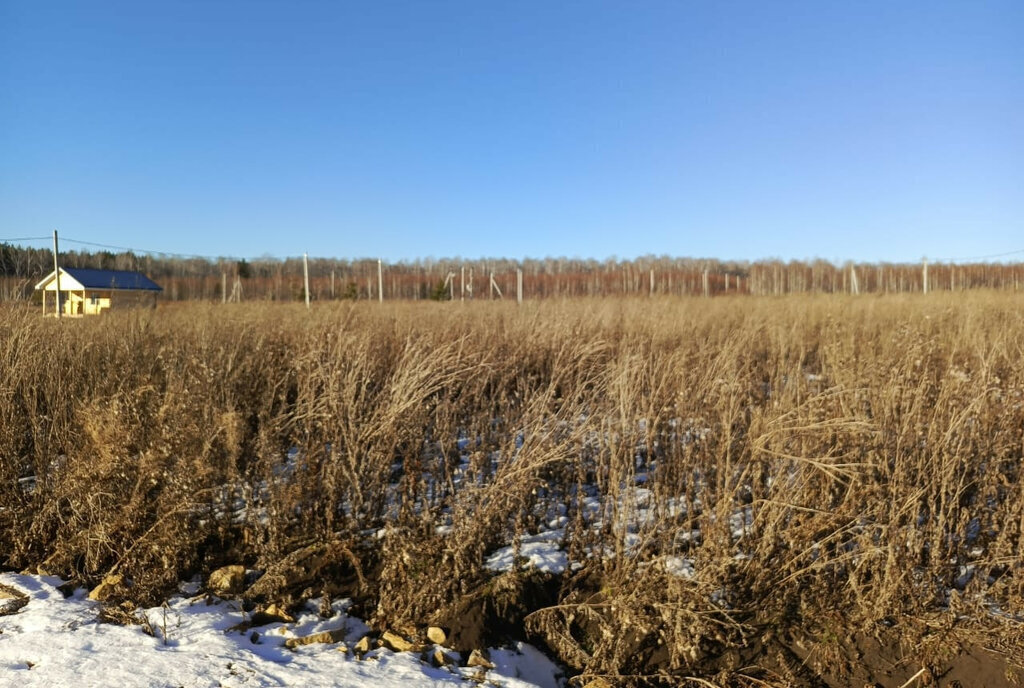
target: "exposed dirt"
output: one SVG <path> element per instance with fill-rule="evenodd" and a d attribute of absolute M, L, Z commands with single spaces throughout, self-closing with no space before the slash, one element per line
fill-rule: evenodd
<path fill-rule="evenodd" d="M 1004 654 L 993 648 L 986 648 L 976 643 L 960 641 L 953 634 L 938 640 L 922 638 L 915 641 L 894 631 L 880 638 L 858 633 L 839 641 L 831 649 L 811 648 L 802 643 L 792 643 L 791 650 L 805 665 L 813 669 L 822 686 L 882 686 L 886 688 L 906 686 L 982 686 L 989 688 L 1017 686 L 1024 677 L 1024 669 L 1012 665 Z"/>
<path fill-rule="evenodd" d="M 555 604 L 557 600 L 560 581 L 557 577 L 537 572 L 523 575 L 503 574 L 495 577 L 485 586 L 471 595 L 465 597 L 450 609 L 441 611 L 437 624 L 448 629 L 450 647 L 461 652 L 488 647 L 511 640 L 528 640 L 537 644 L 540 639 L 527 635 L 523 620 L 532 611 Z"/>
<path fill-rule="evenodd" d="M 677 685 L 686 678 L 698 677 L 719 686 L 756 686 L 806 688 L 866 687 L 907 688 L 920 686 L 1009 688 L 1024 683 L 1024 667 L 1014 664 L 1007 653 L 966 633 L 936 632 L 923 625 L 907 621 L 872 634 L 851 631 L 843 637 L 832 635 L 814 639 L 779 629 L 762 628 L 747 637 L 743 646 L 710 639 L 701 643 L 702 657 L 686 669 L 671 666 L 670 654 L 654 635 L 632 628 L 614 628 L 618 646 L 635 660 L 624 664 L 636 672 L 633 677 L 613 680 L 612 685 Z M 452 608 L 443 619 L 451 630 L 449 645 L 461 651 L 491 646 L 514 639 L 531 641 L 568 666 L 570 674 L 584 670 L 578 648 L 597 647 L 598 634 L 607 634 L 607 625 L 582 623 L 572 624 L 570 644 L 532 628 L 524 628 L 524 619 L 533 611 L 558 603 L 560 581 L 556 576 L 504 574 L 493 579 L 489 585 Z M 596 576 L 583 583 L 593 601 L 601 596 Z M 1007 648 L 1012 655 L 1020 657 L 1020 648 Z"/>

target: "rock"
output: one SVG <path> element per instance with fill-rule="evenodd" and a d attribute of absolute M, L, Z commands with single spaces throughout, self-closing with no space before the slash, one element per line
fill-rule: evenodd
<path fill-rule="evenodd" d="M 241 593 L 244 587 L 245 575 L 245 570 L 244 566 L 238 565 L 231 565 L 217 569 L 210 573 L 207 582 L 207 588 L 212 592 L 218 595 L 232 595 Z"/>
<path fill-rule="evenodd" d="M 421 657 L 422 661 L 426 662 L 436 668 L 453 667 L 457 665 L 457 661 L 452 657 L 439 648 L 425 651 Z"/>
<path fill-rule="evenodd" d="M 70 598 L 79 587 L 76 581 L 71 580 L 57 586 L 57 590 L 62 594 L 65 599 Z"/>
<path fill-rule="evenodd" d="M 491 669 L 495 668 L 495 665 L 489 661 L 489 653 L 485 650 L 474 649 L 469 656 L 466 666 L 471 667 L 478 667 L 486 669 Z"/>
<path fill-rule="evenodd" d="M 123 590 L 127 586 L 123 574 L 117 573 L 106 576 L 101 583 L 94 588 L 88 595 L 88 599 L 103 602 L 108 600 Z"/>
<path fill-rule="evenodd" d="M 427 628 L 426 635 L 429 641 L 438 645 L 444 645 L 447 640 L 447 635 L 442 628 L 436 626 L 432 626 Z"/>
<path fill-rule="evenodd" d="M 255 612 L 248 623 L 248 627 L 262 626 L 273 623 L 292 623 L 296 620 L 288 612 L 275 604 L 270 604 L 269 606 Z"/>
<path fill-rule="evenodd" d="M 285 642 L 285 646 L 293 650 L 301 646 L 313 644 L 331 644 L 340 642 L 344 640 L 346 633 L 342 628 L 337 630 L 325 631 L 306 636 L 293 638 L 289 639 Z"/>
<path fill-rule="evenodd" d="M 583 688 L 612 688 L 612 684 L 605 679 L 599 677 L 591 680 L 584 685 Z"/>
<path fill-rule="evenodd" d="M 318 589 L 320 581 L 326 578 L 330 579 L 333 575 L 324 573 L 324 568 L 341 569 L 355 572 L 351 564 L 355 559 L 343 541 L 332 541 L 327 543 L 317 542 L 298 547 L 280 560 L 269 566 L 263 574 L 245 590 L 244 595 L 246 599 L 265 601 L 287 599 L 297 600 L 307 597 L 302 594 L 307 588 Z"/>
<path fill-rule="evenodd" d="M 416 646 L 399 635 L 389 631 L 385 631 L 380 638 L 380 644 L 395 652 L 405 652 L 415 650 Z"/>
<path fill-rule="evenodd" d="M 1 584 L 0 585 L 0 616 L 14 614 L 29 603 L 29 597 L 17 589 Z"/>
<path fill-rule="evenodd" d="M 354 653 L 359 657 L 367 653 L 371 650 L 371 639 L 369 635 L 365 635 L 355 645 L 353 648 Z"/>

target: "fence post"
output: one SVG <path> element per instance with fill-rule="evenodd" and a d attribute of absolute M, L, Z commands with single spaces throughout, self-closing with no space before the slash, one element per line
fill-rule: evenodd
<path fill-rule="evenodd" d="M 61 307 L 60 274 L 58 260 L 58 238 L 57 231 L 56 228 L 53 232 L 53 252 L 55 276 L 56 284 L 55 282 L 56 308 L 56 316 L 59 320 L 62 316 Z"/>
<path fill-rule="evenodd" d="M 309 283 L 308 260 L 308 254 L 304 253 L 303 258 L 304 278 L 305 303 L 308 311 L 310 308 L 310 290 Z"/>

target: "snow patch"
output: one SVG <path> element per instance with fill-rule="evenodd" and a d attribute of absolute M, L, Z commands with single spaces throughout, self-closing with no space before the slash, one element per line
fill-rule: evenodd
<path fill-rule="evenodd" d="M 0 683 L 28 688 L 70 685 L 148 687 L 181 686 L 185 688 L 287 686 L 357 687 L 466 686 L 464 669 L 438 669 L 422 663 L 417 654 L 375 650 L 360 662 L 338 644 L 310 644 L 293 651 L 284 646 L 289 638 L 330 630 L 343 630 L 349 644 L 368 631 L 363 621 L 347 615 L 348 600 L 333 602 L 331 619 L 319 616 L 315 599 L 296 617 L 295 623 L 267 625 L 242 632 L 231 629 L 244 618 L 237 602 L 213 599 L 209 604 L 206 596 L 172 598 L 165 606 L 138 610 L 138 615 L 147 619 L 154 634 L 148 635 L 141 626 L 119 626 L 97 621 L 98 603 L 88 600 L 83 589 L 66 599 L 57 588 L 62 582 L 59 578 L 0 573 L 0 582 L 28 594 L 30 602 L 15 614 L 0 617 Z M 487 681 L 508 688 L 557 688 L 563 685 L 562 672 L 541 653 L 528 645 L 518 644 L 512 649 L 490 651 L 496 668 L 487 673 Z"/>
<path fill-rule="evenodd" d="M 534 535 L 523 536 L 518 554 L 521 568 L 533 568 L 545 573 L 560 575 L 568 566 L 568 555 L 560 548 L 564 537 L 564 528 L 542 532 Z M 510 545 L 497 550 L 487 559 L 486 566 L 493 571 L 504 572 L 511 571 L 516 561 L 516 548 Z"/>

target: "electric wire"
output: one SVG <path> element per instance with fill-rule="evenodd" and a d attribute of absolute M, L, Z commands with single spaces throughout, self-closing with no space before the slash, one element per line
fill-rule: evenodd
<path fill-rule="evenodd" d="M 954 258 L 950 258 L 947 262 L 975 261 L 979 261 L 1005 257 L 1015 255 L 1024 254 L 1024 249 L 982 256 L 978 256 Z"/>

